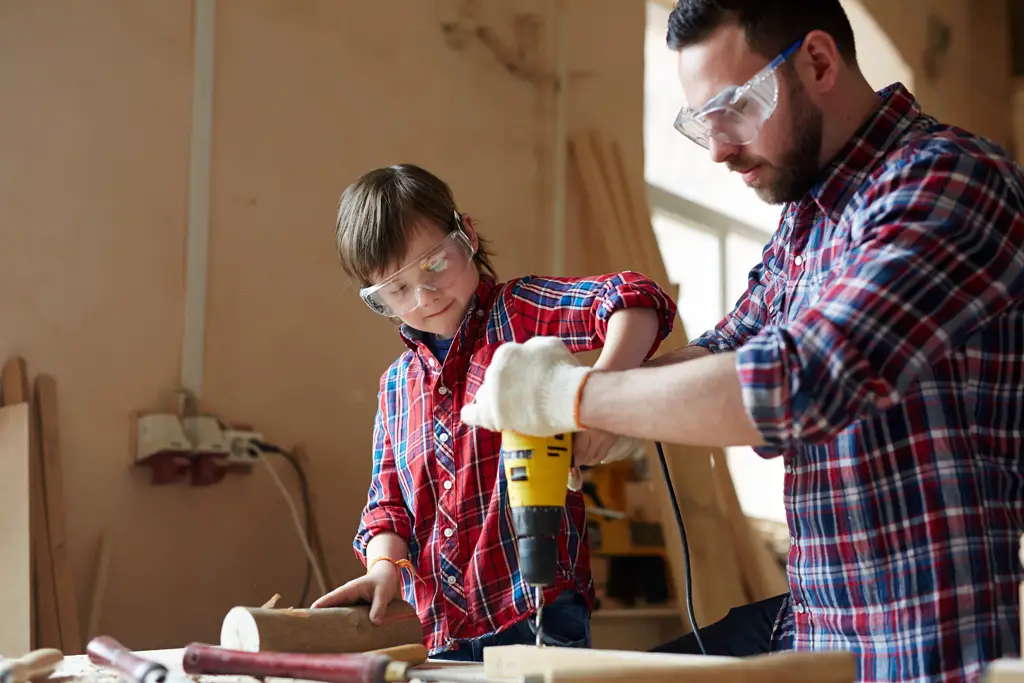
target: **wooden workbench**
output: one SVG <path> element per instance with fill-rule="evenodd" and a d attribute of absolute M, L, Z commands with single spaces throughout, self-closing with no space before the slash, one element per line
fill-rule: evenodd
<path fill-rule="evenodd" d="M 66 657 L 51 677 L 50 681 L 64 683 L 124 683 L 117 671 L 93 665 L 86 654 Z M 193 676 L 183 673 L 182 668 L 183 648 L 135 652 L 138 656 L 159 662 L 167 666 L 169 671 L 184 676 L 183 681 L 193 680 L 197 683 L 258 683 L 258 679 L 246 676 Z M 483 671 L 482 664 L 463 663 L 433 660 L 416 668 L 437 670 L 452 669 L 460 672 L 477 671 L 482 675 Z M 294 679 L 282 679 L 266 678 L 267 682 L 280 681 L 294 681 Z"/>

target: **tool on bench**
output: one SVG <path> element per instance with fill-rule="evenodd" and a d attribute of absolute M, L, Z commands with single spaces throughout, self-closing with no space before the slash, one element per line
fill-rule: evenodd
<path fill-rule="evenodd" d="M 64 658 L 62 651 L 52 648 L 40 648 L 32 651 L 20 657 L 12 658 L 0 658 L 0 683 L 23 683 L 48 677 Z"/>
<path fill-rule="evenodd" d="M 192 675 L 244 675 L 258 678 L 273 677 L 299 679 L 324 683 L 403 683 L 416 680 L 434 683 L 486 683 L 496 680 L 469 673 L 446 671 L 414 671 L 409 663 L 395 660 L 383 654 L 316 654 L 273 652 L 250 652 L 235 650 L 199 643 L 191 643 L 183 650 L 183 672 Z M 508 683 L 508 679 L 501 679 L 502 683 Z"/>
<path fill-rule="evenodd" d="M 558 542 L 566 500 L 567 482 L 573 459 L 572 434 L 561 434 L 550 437 L 532 437 L 509 431 L 502 431 L 501 449 L 508 489 L 508 494 L 519 553 L 520 570 L 524 581 L 534 587 L 537 608 L 536 619 L 536 646 L 542 646 L 543 588 L 555 584 L 557 574 Z"/>
<path fill-rule="evenodd" d="M 87 644 L 86 652 L 90 660 L 94 665 L 106 667 L 117 671 L 125 676 L 130 683 L 191 683 L 188 679 L 169 671 L 166 666 L 158 662 L 140 657 L 114 638 L 107 636 L 96 636 Z"/>

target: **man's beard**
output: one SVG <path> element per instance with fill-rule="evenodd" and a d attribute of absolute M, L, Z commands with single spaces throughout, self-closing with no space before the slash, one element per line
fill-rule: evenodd
<path fill-rule="evenodd" d="M 799 84 L 790 88 L 792 107 L 791 125 L 788 135 L 792 145 L 785 153 L 779 163 L 770 165 L 766 170 L 774 173 L 774 177 L 766 177 L 753 184 L 752 188 L 761 200 L 769 204 L 780 204 L 799 201 L 814 185 L 818 179 L 823 130 L 822 111 L 809 101 Z"/>

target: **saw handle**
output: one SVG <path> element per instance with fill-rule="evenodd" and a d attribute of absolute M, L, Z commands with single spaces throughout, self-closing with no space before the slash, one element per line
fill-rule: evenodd
<path fill-rule="evenodd" d="M 142 658 L 136 655 L 128 648 L 115 639 L 109 636 L 96 636 L 88 643 L 86 651 L 91 662 L 96 665 L 112 668 L 123 674 L 133 683 L 140 683 L 165 680 L 167 674 L 167 668 L 160 663 Z"/>
<path fill-rule="evenodd" d="M 192 643 L 185 647 L 183 654 L 183 672 L 192 675 L 242 675 L 259 678 L 270 677 L 301 679 L 326 683 L 388 683 L 387 673 L 392 661 L 388 656 L 380 654 L 316 654 L 273 652 L 252 652 L 230 649 L 199 643 Z"/>

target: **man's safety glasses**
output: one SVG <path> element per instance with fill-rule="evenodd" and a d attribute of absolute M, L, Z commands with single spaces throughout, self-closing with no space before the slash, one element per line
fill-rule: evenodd
<path fill-rule="evenodd" d="M 456 229 L 449 233 L 438 246 L 409 263 L 380 283 L 360 290 L 360 297 L 376 313 L 390 317 L 400 317 L 417 309 L 423 302 L 424 293 L 438 292 L 452 286 L 471 266 L 475 251 L 471 242 L 463 230 L 460 216 L 455 212 Z"/>
<path fill-rule="evenodd" d="M 765 122 L 770 118 L 778 103 L 778 68 L 804 43 L 803 37 L 780 54 L 742 86 L 731 86 L 719 93 L 698 110 L 682 107 L 674 122 L 674 128 L 686 137 L 705 148 L 709 148 L 711 139 L 730 145 L 742 146 L 753 143 Z"/>

